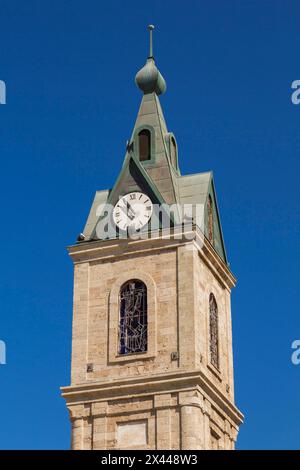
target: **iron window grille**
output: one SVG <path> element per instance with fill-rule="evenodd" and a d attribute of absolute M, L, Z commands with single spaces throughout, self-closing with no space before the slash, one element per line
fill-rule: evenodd
<path fill-rule="evenodd" d="M 210 335 L 210 360 L 213 365 L 219 370 L 219 353 L 218 330 L 218 310 L 217 303 L 213 294 L 211 292 L 209 299 L 209 313 Z"/>
<path fill-rule="evenodd" d="M 119 354 L 127 354 L 143 352 L 147 352 L 147 290 L 146 286 L 142 281 L 134 279 L 127 282 L 120 288 L 120 313 L 119 336 Z"/>

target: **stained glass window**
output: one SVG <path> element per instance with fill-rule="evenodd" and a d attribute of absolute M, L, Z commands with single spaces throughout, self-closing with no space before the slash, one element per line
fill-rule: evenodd
<path fill-rule="evenodd" d="M 127 354 L 147 351 L 147 289 L 145 284 L 139 280 L 135 279 L 127 282 L 120 288 L 120 313 L 119 336 L 119 354 Z"/>
<path fill-rule="evenodd" d="M 217 303 L 213 294 L 211 292 L 209 299 L 209 314 L 210 336 L 210 361 L 215 367 L 219 369 L 219 355 L 218 332 L 218 310 Z"/>

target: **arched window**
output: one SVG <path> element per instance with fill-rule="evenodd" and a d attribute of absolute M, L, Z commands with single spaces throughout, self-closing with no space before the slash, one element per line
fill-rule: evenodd
<path fill-rule="evenodd" d="M 176 150 L 176 143 L 174 137 L 171 137 L 170 148 L 171 158 L 171 162 L 174 168 L 177 169 L 177 165 Z"/>
<path fill-rule="evenodd" d="M 120 303 L 119 338 L 119 354 L 127 354 L 147 351 L 147 287 L 142 281 L 135 279 L 126 282 L 120 289 Z"/>
<path fill-rule="evenodd" d="M 214 236 L 213 231 L 213 204 L 212 199 L 210 194 L 208 197 L 207 206 L 207 210 L 208 228 L 208 237 L 209 241 L 213 244 L 213 240 Z"/>
<path fill-rule="evenodd" d="M 143 129 L 145 130 L 140 131 L 138 135 L 139 141 L 139 160 L 142 161 L 150 160 L 151 158 L 151 132 L 147 129 Z"/>
<path fill-rule="evenodd" d="M 209 316 L 210 338 L 210 360 L 213 365 L 219 370 L 219 353 L 218 330 L 218 310 L 217 303 L 213 294 L 211 293 L 209 297 Z"/>

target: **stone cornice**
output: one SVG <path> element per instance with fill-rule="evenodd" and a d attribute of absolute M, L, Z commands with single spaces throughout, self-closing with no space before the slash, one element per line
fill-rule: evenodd
<path fill-rule="evenodd" d="M 148 396 L 157 393 L 171 393 L 197 389 L 207 394 L 206 398 L 213 400 L 214 404 L 231 420 L 233 425 L 238 426 L 243 422 L 243 415 L 237 408 L 208 378 L 201 369 L 190 371 L 179 371 L 170 373 L 158 374 L 146 377 L 135 377 L 121 380 L 117 380 L 106 382 L 93 382 L 86 384 L 81 384 L 73 385 L 61 388 L 62 395 L 66 400 L 68 406 L 77 405 L 83 403 L 92 403 L 96 401 L 107 401 L 111 399 L 123 399 L 129 396 L 134 397 Z"/>
<path fill-rule="evenodd" d="M 75 264 L 100 260 L 103 262 L 134 255 L 142 255 L 159 250 L 173 249 L 186 244 L 195 243 L 199 251 L 199 255 L 215 274 L 226 288 L 230 289 L 235 286 L 236 280 L 229 268 L 223 261 L 205 237 L 198 227 L 194 227 L 191 231 L 186 233 L 186 237 L 181 236 L 181 232 L 172 231 L 152 232 L 151 238 L 135 240 L 126 238 L 124 239 L 113 239 L 98 241 L 85 242 L 68 247 L 69 254 Z"/>
<path fill-rule="evenodd" d="M 199 255 L 214 273 L 215 275 L 226 288 L 230 291 L 236 284 L 236 278 L 230 270 L 228 266 L 221 259 L 217 253 L 212 246 L 199 230 L 197 230 L 196 233 L 195 243 L 197 244 L 199 251 Z"/>

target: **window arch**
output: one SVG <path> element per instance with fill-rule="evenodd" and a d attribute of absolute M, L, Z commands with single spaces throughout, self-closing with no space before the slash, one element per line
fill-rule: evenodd
<path fill-rule="evenodd" d="M 213 204 L 211 195 L 208 196 L 207 205 L 207 209 L 208 227 L 208 238 L 210 242 L 211 243 L 213 244 L 214 235 L 213 226 Z"/>
<path fill-rule="evenodd" d="M 176 143 L 174 138 L 173 136 L 171 137 L 170 146 L 171 162 L 174 168 L 177 169 L 177 155 Z"/>
<path fill-rule="evenodd" d="M 119 354 L 127 354 L 147 351 L 147 287 L 143 282 L 137 279 L 133 279 L 124 283 L 121 287 L 119 297 L 120 312 L 119 317 Z"/>
<path fill-rule="evenodd" d="M 139 160 L 142 161 L 146 161 L 151 159 L 151 133 L 148 129 L 144 129 L 139 132 L 138 136 L 139 146 Z"/>
<path fill-rule="evenodd" d="M 216 300 L 212 292 L 209 297 L 209 312 L 210 346 L 210 362 L 219 370 L 219 352 L 218 329 L 218 309 Z"/>

